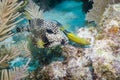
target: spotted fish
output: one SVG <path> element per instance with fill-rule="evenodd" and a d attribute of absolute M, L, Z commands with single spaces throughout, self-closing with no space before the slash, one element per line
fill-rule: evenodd
<path fill-rule="evenodd" d="M 63 44 L 61 45 L 67 44 L 68 40 L 66 36 L 64 36 L 62 32 L 59 28 L 59 24 L 56 23 L 51 21 L 47 21 L 43 19 L 33 19 L 29 21 L 30 27 L 30 31 L 33 35 L 33 38 L 36 45 L 40 47 L 38 48 L 42 48 L 40 46 L 46 47 L 50 47 L 58 45 L 59 45 Z M 44 42 L 41 42 L 42 41 Z"/>

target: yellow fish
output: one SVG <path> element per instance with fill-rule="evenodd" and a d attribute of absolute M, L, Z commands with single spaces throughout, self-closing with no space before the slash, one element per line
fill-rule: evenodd
<path fill-rule="evenodd" d="M 70 32 L 66 30 L 61 26 L 60 28 L 61 32 L 62 30 L 63 32 L 68 38 L 70 40 L 81 45 L 90 45 L 90 42 L 83 38 L 81 38 Z"/>

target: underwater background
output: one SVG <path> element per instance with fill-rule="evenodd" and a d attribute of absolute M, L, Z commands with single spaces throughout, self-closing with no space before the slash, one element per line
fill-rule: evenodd
<path fill-rule="evenodd" d="M 62 0 L 0 0 L 0 80 L 120 80 L 120 23 L 120 0 Z"/>

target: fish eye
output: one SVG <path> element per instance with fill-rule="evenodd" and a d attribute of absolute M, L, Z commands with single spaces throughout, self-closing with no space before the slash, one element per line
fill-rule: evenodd
<path fill-rule="evenodd" d="M 52 34 L 54 32 L 50 29 L 46 29 L 46 31 L 50 34 Z"/>

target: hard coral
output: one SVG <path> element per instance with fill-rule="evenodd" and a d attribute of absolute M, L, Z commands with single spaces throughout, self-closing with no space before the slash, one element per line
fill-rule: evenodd
<path fill-rule="evenodd" d="M 118 27 L 119 29 L 120 25 L 119 27 L 120 23 L 119 20 L 120 20 L 119 16 L 120 18 L 119 13 L 120 15 L 120 4 L 115 4 L 113 5 L 109 5 L 108 9 L 107 7 L 104 13 L 102 18 L 101 19 L 100 25 L 102 29 L 106 31 L 106 32 L 110 30 L 107 29 L 110 29 L 112 27 Z M 118 29 L 117 30 L 118 32 Z"/>
<path fill-rule="evenodd" d="M 92 46 L 94 44 L 95 38 L 95 37 L 97 34 L 98 33 L 96 28 L 92 27 L 86 28 L 88 27 L 83 27 L 85 28 L 80 28 L 77 33 L 77 34 L 79 37 L 87 39 L 91 44 Z"/>
<path fill-rule="evenodd" d="M 38 75 L 39 77 L 39 79 L 43 80 L 47 79 L 51 80 L 58 80 L 56 79 L 65 80 L 80 80 L 78 79 L 92 80 L 92 75 L 90 70 L 89 69 L 89 62 L 88 58 L 84 57 L 84 54 L 82 54 L 83 50 L 83 49 L 76 48 L 72 46 L 68 45 L 62 48 L 66 48 L 64 49 L 63 49 L 65 57 L 66 57 L 65 61 L 61 62 L 60 61 L 54 62 L 53 62 L 50 64 L 44 67 L 43 68 Z M 47 75 L 47 78 L 46 77 Z"/>
<path fill-rule="evenodd" d="M 93 5 L 93 9 L 89 10 L 91 11 L 87 13 L 87 15 L 86 19 L 89 21 L 95 21 L 98 25 L 101 20 L 103 16 L 104 12 L 110 3 L 111 4 L 120 3 L 120 0 L 93 0 L 94 4 Z"/>
<path fill-rule="evenodd" d="M 67 73 L 66 74 L 66 69 L 64 65 L 63 66 L 62 62 L 56 61 L 58 62 L 54 62 L 47 66 L 46 66 L 41 70 L 39 76 L 38 74 L 39 78 L 41 76 L 40 80 L 41 79 L 42 80 L 46 80 L 46 78 L 50 80 L 64 79 L 64 77 L 65 77 Z"/>

